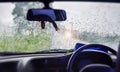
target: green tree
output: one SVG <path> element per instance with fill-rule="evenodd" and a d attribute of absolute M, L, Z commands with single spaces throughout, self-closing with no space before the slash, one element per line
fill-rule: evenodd
<path fill-rule="evenodd" d="M 12 14 L 16 17 L 14 17 L 14 22 L 16 25 L 16 33 L 19 34 L 23 34 L 23 31 L 25 33 L 26 32 L 30 32 L 28 33 L 33 34 L 35 30 L 36 30 L 36 26 L 37 28 L 38 26 L 39 28 L 38 27 L 37 29 L 40 29 L 40 28 L 40 26 L 39 25 L 41 24 L 38 22 L 31 22 L 26 20 L 26 16 L 28 9 L 33 8 L 42 8 L 43 6 L 41 3 L 37 2 L 38 3 L 34 2 L 27 2 L 29 3 L 25 2 L 21 2 L 23 3 L 15 3 L 15 7 Z"/>

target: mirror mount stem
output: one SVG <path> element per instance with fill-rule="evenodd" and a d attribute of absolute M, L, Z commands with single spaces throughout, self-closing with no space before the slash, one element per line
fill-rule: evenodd
<path fill-rule="evenodd" d="M 49 21 L 53 24 L 53 28 L 54 27 L 57 32 L 59 29 L 56 23 L 54 22 L 56 21 Z"/>
<path fill-rule="evenodd" d="M 41 21 L 41 28 L 44 29 L 45 29 L 45 22 L 43 21 Z"/>
<path fill-rule="evenodd" d="M 44 9 L 53 9 L 50 7 L 50 3 L 52 2 L 45 2 L 47 1 L 43 2 L 44 6 L 43 10 Z"/>

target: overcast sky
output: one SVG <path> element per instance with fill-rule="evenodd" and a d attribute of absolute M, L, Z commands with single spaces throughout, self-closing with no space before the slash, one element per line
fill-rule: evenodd
<path fill-rule="evenodd" d="M 63 25 L 70 25 L 71 22 L 73 22 L 73 27 L 74 27 L 78 30 L 80 30 L 80 29 L 84 31 L 96 31 L 101 33 L 101 32 L 105 33 L 108 32 L 114 35 L 117 34 L 119 34 L 120 36 L 120 30 L 117 29 L 120 29 L 120 4 L 110 3 L 99 3 L 83 2 L 67 2 L 69 3 L 63 2 L 54 2 L 53 4 L 53 8 L 58 9 L 62 9 L 66 10 L 67 14 L 67 19 L 68 17 L 67 21 L 61 23 L 66 23 Z M 14 8 L 15 7 L 13 3 L 0 3 L 0 25 L 5 25 L 9 26 L 13 24 L 13 17 L 12 12 Z M 78 22 L 79 20 L 79 23 L 74 23 L 75 21 Z M 103 29 L 104 27 L 104 31 Z"/>
<path fill-rule="evenodd" d="M 71 2 L 67 3 L 61 2 L 59 3 L 54 3 L 53 6 L 54 8 L 58 8 L 65 9 L 67 11 L 68 17 L 68 21 L 66 21 L 64 25 L 68 24 L 73 23 L 73 27 L 78 30 L 81 31 L 90 31 L 95 32 L 96 30 L 96 33 L 101 33 L 105 34 L 116 35 L 116 34 L 120 36 L 120 30 L 117 29 L 120 29 L 120 4 L 112 3 L 98 3 L 92 2 L 94 3 L 90 2 L 80 2 L 82 3 L 76 2 Z"/>
<path fill-rule="evenodd" d="M 69 22 L 80 21 L 81 24 L 79 24 L 76 26 L 75 24 L 74 26 L 77 30 L 77 27 L 78 29 L 86 30 L 86 29 L 90 31 L 91 31 L 91 29 L 92 28 L 93 28 L 92 30 L 96 31 L 98 31 L 99 28 L 99 32 L 103 32 L 103 28 L 101 27 L 107 27 L 104 31 L 105 33 L 109 31 L 110 32 L 116 31 L 115 32 L 115 33 L 120 35 L 120 30 L 118 31 L 116 30 L 120 29 L 120 4 L 110 3 L 98 3 L 92 2 L 94 3 L 90 2 L 54 2 L 52 6 L 54 7 L 52 8 L 58 9 L 62 9 L 66 10 L 67 14 L 68 21 L 64 22 L 66 23 L 68 23 L 64 25 L 71 24 Z M 13 3 L 0 3 L 0 25 L 4 25 L 2 24 L 9 26 L 13 24 L 13 17 L 12 12 L 14 8 L 15 7 Z M 82 27 L 80 28 L 79 29 L 78 27 L 78 25 L 80 25 L 79 27 Z M 108 30 L 111 28 L 111 31 Z M 93 27 L 96 26 L 97 23 L 97 27 Z M 84 27 L 87 26 L 87 28 Z"/>
<path fill-rule="evenodd" d="M 7 23 L 7 26 L 9 22 L 10 24 L 13 20 L 13 17 L 12 12 L 14 8 L 14 4 L 10 3 L 0 3 L 0 22 L 6 25 Z"/>

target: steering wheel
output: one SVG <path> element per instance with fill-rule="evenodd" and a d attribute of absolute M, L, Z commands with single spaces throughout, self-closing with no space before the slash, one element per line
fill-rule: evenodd
<path fill-rule="evenodd" d="M 102 49 L 107 50 L 112 53 L 112 54 L 116 56 L 117 54 L 117 52 L 113 49 L 107 46 L 99 44 L 90 44 L 83 46 L 74 52 L 71 56 L 68 63 L 67 68 L 68 72 L 75 72 L 73 69 L 74 66 L 73 65 L 75 61 L 79 56 L 79 54 L 83 52 L 83 50 L 90 49 L 88 48 L 95 47 L 100 47 Z"/>

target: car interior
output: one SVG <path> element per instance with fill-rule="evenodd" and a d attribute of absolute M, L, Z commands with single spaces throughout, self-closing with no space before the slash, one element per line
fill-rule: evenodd
<path fill-rule="evenodd" d="M 76 48 L 76 49 L 66 53 L 67 52 L 52 52 L 52 51 L 48 53 L 44 52 L 40 53 L 39 52 L 35 54 L 30 53 L 26 54 L 25 53 L 11 54 L 5 54 L 1 53 L 0 60 L 0 72 L 120 72 L 120 45 L 118 45 L 118 49 L 117 51 L 110 47 L 105 45 L 99 44 L 87 44 L 85 45 L 81 45 Z M 45 21 L 48 21 L 52 23 L 52 25 L 55 29 L 57 32 L 59 29 L 59 27 L 55 21 L 64 21 L 67 19 L 67 15 L 65 10 L 59 9 L 53 9 L 49 7 L 49 5 L 51 2 L 58 1 L 90 1 L 95 2 L 93 1 L 100 2 L 112 2 L 119 3 L 120 1 L 118 0 L 80 0 L 0 0 L 1 3 L 6 2 L 23 2 L 38 1 L 43 2 L 45 6 L 43 9 L 29 9 L 27 13 L 26 18 L 29 21 L 41 21 L 41 28 L 44 29 L 45 27 Z"/>

